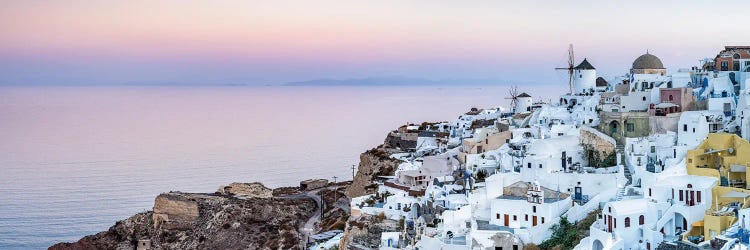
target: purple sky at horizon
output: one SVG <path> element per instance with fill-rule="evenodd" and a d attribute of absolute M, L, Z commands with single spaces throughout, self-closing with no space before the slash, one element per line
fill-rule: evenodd
<path fill-rule="evenodd" d="M 634 59 L 647 50 L 661 58 L 668 70 L 694 66 L 700 58 L 712 57 L 726 45 L 747 45 L 750 40 L 743 9 L 750 8 L 750 1 L 723 1 L 719 4 L 706 1 L 632 1 L 617 5 L 602 1 L 578 1 L 574 3 L 553 1 L 386 1 L 210 1 L 3 1 L 0 13 L 0 84 L 102 84 L 166 82 L 211 84 L 216 83 L 272 84 L 323 78 L 349 78 L 395 76 L 432 79 L 485 78 L 544 83 L 564 81 L 564 73 L 552 69 L 565 64 L 567 44 L 574 44 L 578 62 L 585 57 L 606 77 L 625 73 Z"/>

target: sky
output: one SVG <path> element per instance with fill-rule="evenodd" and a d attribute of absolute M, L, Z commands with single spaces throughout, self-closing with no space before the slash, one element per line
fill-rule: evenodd
<path fill-rule="evenodd" d="M 102 84 L 275 84 L 324 78 L 338 79 L 395 76 L 431 79 L 488 79 L 545 84 L 566 83 L 565 72 L 555 72 L 554 67 L 566 66 L 567 46 L 573 43 L 577 62 L 587 57 L 603 77 L 625 74 L 636 57 L 648 51 L 660 57 L 669 71 L 696 65 L 699 59 L 712 57 L 726 45 L 750 45 L 746 13 L 750 6 L 750 1 L 573 1 L 333 1 L 231 1 L 225 0 L 203 1 L 105 1 L 26 1 L 5 0 L 0 7 L 0 84 L 29 85 Z"/>

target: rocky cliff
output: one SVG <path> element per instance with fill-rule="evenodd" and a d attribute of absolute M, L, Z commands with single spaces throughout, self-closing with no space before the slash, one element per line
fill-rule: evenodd
<path fill-rule="evenodd" d="M 302 249 L 305 235 L 301 228 L 313 215 L 319 212 L 316 201 L 302 193 L 285 190 L 285 195 L 262 198 L 256 197 L 242 197 L 218 193 L 212 194 L 202 194 L 174 192 L 161 194 L 156 198 L 153 212 L 140 213 L 117 223 L 107 231 L 85 237 L 74 243 L 62 243 L 54 245 L 49 249 L 134 249 L 137 243 L 140 249 L 146 245 L 152 249 Z"/>
<path fill-rule="evenodd" d="M 355 197 L 376 192 L 378 186 L 372 182 L 379 176 L 392 176 L 400 163 L 389 155 L 403 151 L 381 145 L 361 154 L 357 175 L 352 182 L 329 184 L 314 190 L 301 190 L 295 187 L 269 189 L 258 183 L 234 183 L 220 187 L 218 191 L 211 194 L 172 192 L 159 195 L 155 200 L 153 211 L 143 212 L 118 222 L 106 231 L 85 237 L 76 242 L 56 244 L 49 249 L 302 249 L 306 235 L 302 228 L 314 228 L 313 233 L 336 229 L 343 229 L 350 233 L 344 241 L 377 247 L 380 232 L 393 229 L 395 222 L 367 216 L 349 221 L 349 197 Z"/>
<path fill-rule="evenodd" d="M 391 154 L 399 153 L 402 151 L 381 145 L 379 147 L 371 149 L 361 154 L 357 173 L 352 183 L 346 191 L 346 194 L 349 198 L 361 196 L 373 193 L 377 190 L 377 185 L 372 182 L 378 177 L 376 176 L 392 176 L 400 163 L 399 161 L 390 157 Z"/>

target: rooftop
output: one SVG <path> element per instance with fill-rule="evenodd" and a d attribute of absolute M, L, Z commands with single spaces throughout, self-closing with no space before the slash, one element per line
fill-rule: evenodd
<path fill-rule="evenodd" d="M 614 209 L 614 213 L 618 215 L 624 215 L 640 213 L 644 213 L 646 212 L 648 200 L 646 199 L 631 199 L 627 200 L 615 201 L 608 204 Z"/>
<path fill-rule="evenodd" d="M 595 68 L 588 62 L 586 58 L 584 58 L 584 60 L 577 66 L 573 69 L 582 70 L 594 70 Z"/>
<path fill-rule="evenodd" d="M 634 61 L 632 65 L 632 69 L 664 69 L 664 67 L 662 61 L 657 57 L 647 52 L 647 53 L 640 56 Z"/>

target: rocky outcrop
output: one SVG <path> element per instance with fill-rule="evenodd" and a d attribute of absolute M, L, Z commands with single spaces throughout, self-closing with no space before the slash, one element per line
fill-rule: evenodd
<path fill-rule="evenodd" d="M 381 145 L 365 152 L 360 155 L 360 161 L 357 173 L 352 183 L 347 190 L 346 194 L 349 198 L 361 196 L 373 193 L 377 190 L 377 185 L 372 182 L 379 176 L 392 176 L 400 163 L 399 161 L 390 157 L 391 154 L 400 153 L 401 151 Z"/>
<path fill-rule="evenodd" d="M 384 232 L 398 232 L 399 230 L 397 221 L 385 219 L 385 216 L 380 216 L 362 215 L 362 216 L 350 219 L 344 235 L 339 243 L 339 249 L 378 248 L 380 242 L 381 234 Z"/>
<path fill-rule="evenodd" d="M 54 245 L 49 249 L 134 249 L 139 241 L 148 243 L 151 249 L 302 249 L 305 235 L 300 229 L 317 210 L 317 205 L 314 200 L 300 193 L 276 197 L 260 198 L 256 197 L 244 198 L 220 194 L 203 194 L 172 192 L 157 196 L 153 212 L 144 212 L 118 222 L 107 231 L 85 237 L 74 243 L 62 243 Z"/>
<path fill-rule="evenodd" d="M 232 195 L 244 197 L 263 198 L 269 198 L 273 196 L 273 190 L 264 186 L 260 183 L 254 182 L 256 183 L 232 183 L 229 185 L 220 187 L 217 192 L 227 195 Z"/>
<path fill-rule="evenodd" d="M 155 201 L 153 209 L 153 219 L 155 227 L 163 226 L 165 228 L 177 229 L 178 228 L 190 228 L 199 216 L 198 208 L 198 204 L 196 200 L 188 195 L 180 193 L 166 193 L 158 196 Z"/>
<path fill-rule="evenodd" d="M 360 162 L 357 174 L 352 182 L 328 183 L 310 186 L 313 190 L 301 190 L 297 187 L 284 187 L 271 190 L 259 183 L 234 183 L 220 187 L 217 192 L 210 194 L 172 192 L 159 195 L 155 200 L 153 211 L 143 212 L 118 222 L 106 231 L 85 237 L 76 242 L 56 244 L 49 249 L 137 249 L 169 249 L 304 249 L 305 227 L 315 228 L 316 232 L 344 228 L 348 233 L 344 242 L 356 241 L 371 246 L 377 246 L 381 232 L 395 230 L 396 222 L 373 216 L 359 217 L 350 222 L 349 197 L 355 197 L 376 192 L 378 185 L 374 183 L 378 176 L 393 176 L 400 162 L 389 156 L 403 151 L 382 145 L 360 154 Z M 319 202 L 324 204 L 321 212 Z"/>

